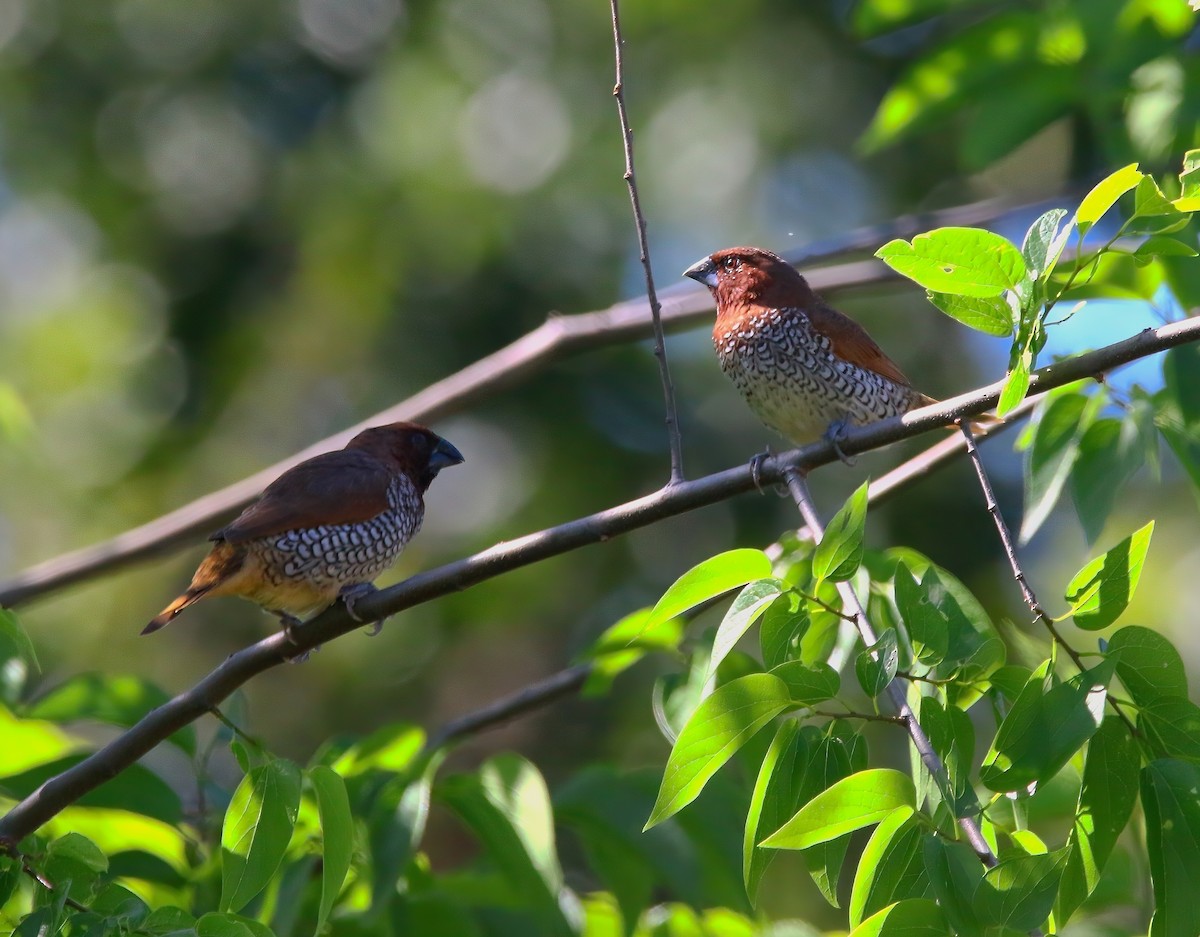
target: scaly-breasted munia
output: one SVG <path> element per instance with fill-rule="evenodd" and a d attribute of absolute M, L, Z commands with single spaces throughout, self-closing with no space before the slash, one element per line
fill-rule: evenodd
<path fill-rule="evenodd" d="M 718 304 L 713 340 L 722 369 L 765 424 L 799 446 L 827 436 L 835 442 L 841 429 L 882 420 L 934 402 L 931 398 L 915 390 L 902 372 L 858 324 L 826 304 L 791 265 L 772 252 L 752 247 L 736 247 L 715 252 L 687 269 L 683 274 L 708 286 Z"/>
<path fill-rule="evenodd" d="M 157 631 L 198 599 L 226 595 L 242 596 L 277 616 L 288 626 L 342 598 L 353 617 L 355 600 L 375 590 L 371 581 L 392 564 L 423 523 L 423 495 L 440 469 L 463 462 L 463 457 L 455 447 L 420 424 L 399 422 L 363 430 L 340 450 L 322 454 L 295 465 L 267 487 L 261 496 L 231 523 L 209 537 L 215 544 L 198 568 L 188 589 L 151 620 L 142 633 Z"/>

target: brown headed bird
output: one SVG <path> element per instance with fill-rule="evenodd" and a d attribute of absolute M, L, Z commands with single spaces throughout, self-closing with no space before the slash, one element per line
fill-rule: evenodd
<path fill-rule="evenodd" d="M 457 448 L 421 425 L 399 422 L 363 430 L 341 450 L 325 453 L 300 463 L 282 474 L 230 524 L 211 536 L 214 546 L 198 568 L 188 589 L 149 622 L 142 634 L 161 629 L 187 607 L 204 598 L 226 595 L 242 596 L 281 618 L 286 628 L 342 598 L 354 618 L 354 601 L 375 590 L 371 581 L 392 564 L 423 523 L 423 494 L 441 469 L 464 461 Z"/>
<path fill-rule="evenodd" d="M 834 444 L 843 429 L 885 419 L 935 401 L 914 389 L 903 373 L 858 324 L 826 304 L 792 266 L 774 253 L 755 247 L 736 247 L 715 252 L 687 269 L 683 274 L 708 286 L 718 304 L 713 340 L 722 368 L 759 418 L 768 426 L 799 446 L 827 436 Z"/>

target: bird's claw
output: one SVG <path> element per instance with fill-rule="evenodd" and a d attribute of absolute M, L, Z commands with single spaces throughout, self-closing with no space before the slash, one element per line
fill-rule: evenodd
<path fill-rule="evenodd" d="M 763 463 L 772 457 L 773 454 L 769 446 L 765 450 L 752 456 L 749 462 L 749 467 L 753 483 L 760 494 L 765 494 L 762 484 L 762 471 Z"/>
<path fill-rule="evenodd" d="M 291 645 L 299 645 L 293 629 L 303 623 L 300 618 L 280 612 L 277 614 L 281 622 L 284 635 Z M 286 662 L 295 664 L 305 662 L 316 647 L 292 656 L 285 657 Z"/>
<path fill-rule="evenodd" d="M 348 614 L 353 620 L 362 624 L 369 623 L 355 612 L 355 606 L 359 600 L 378 591 L 377 587 L 369 583 L 353 583 L 342 587 L 338 595 L 345 607 Z M 376 636 L 381 632 L 385 619 L 370 621 L 370 626 L 366 632 L 368 636 Z"/>
<path fill-rule="evenodd" d="M 845 454 L 839 444 L 849 426 L 848 420 L 842 419 L 830 424 L 825 434 L 825 439 L 829 442 L 840 461 L 844 464 L 851 467 L 855 466 L 855 459 Z"/>

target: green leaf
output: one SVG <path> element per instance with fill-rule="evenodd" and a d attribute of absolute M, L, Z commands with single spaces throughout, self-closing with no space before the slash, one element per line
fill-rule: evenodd
<path fill-rule="evenodd" d="M 222 887 L 220 905 L 222 911 L 239 911 L 266 886 L 280 865 L 294 828 L 300 799 L 300 771 L 293 763 L 278 758 L 250 770 L 238 786 L 226 811 L 222 832 Z"/>
<path fill-rule="evenodd" d="M 1183 661 L 1178 651 L 1170 641 L 1155 631 L 1139 626 L 1126 626 L 1115 632 L 1109 640 L 1105 655 L 1116 663 L 1116 673 L 1137 706 L 1145 706 L 1162 697 L 1188 698 L 1188 684 Z"/>
<path fill-rule="evenodd" d="M 843 779 L 811 800 L 782 827 L 761 844 L 769 848 L 805 849 L 881 821 L 894 809 L 901 806 L 915 806 L 915 790 L 908 776 L 892 769 L 869 769 Z"/>
<path fill-rule="evenodd" d="M 824 535 L 816 547 L 813 558 L 813 575 L 816 580 L 844 581 L 854 575 L 862 561 L 863 549 L 863 538 L 867 505 L 867 496 L 869 481 L 865 481 L 849 498 L 828 524 Z"/>
<path fill-rule="evenodd" d="M 413 781 L 403 776 L 394 778 L 386 784 L 375 799 L 366 818 L 366 829 L 370 858 L 371 882 L 371 907 L 368 917 L 372 918 L 386 910 L 396 890 L 396 884 L 423 837 L 430 809 L 433 778 L 443 758 L 435 753 L 429 760 L 420 776 Z"/>
<path fill-rule="evenodd" d="M 770 578 L 748 583 L 734 600 L 718 628 L 714 639 L 708 673 L 713 673 L 757 618 L 789 587 L 779 579 Z"/>
<path fill-rule="evenodd" d="M 860 652 L 856 657 L 855 668 L 859 684 L 872 699 L 882 693 L 895 677 L 899 664 L 899 654 L 897 636 L 895 630 L 889 628 L 880 634 L 876 643 Z"/>
<path fill-rule="evenodd" d="M 850 932 L 849 937 L 950 937 L 951 933 L 945 914 L 935 901 L 923 898 L 912 898 L 902 900 L 879 911 Z"/>
<path fill-rule="evenodd" d="M 1026 351 L 1020 354 L 1007 376 L 1005 384 L 997 403 L 996 413 L 998 417 L 1004 417 L 1023 401 L 1027 394 L 1031 379 L 1031 369 L 1033 357 L 1031 352 Z"/>
<path fill-rule="evenodd" d="M 1065 243 L 1065 237 L 1059 237 L 1059 226 L 1067 214 L 1067 210 L 1056 208 L 1047 211 L 1037 218 L 1027 231 L 1022 247 L 1022 251 L 1030 277 L 1035 280 L 1043 279 L 1057 262 Z M 1068 225 L 1064 233 L 1069 233 L 1071 225 Z"/>
<path fill-rule="evenodd" d="M 1181 171 L 1179 175 L 1181 190 L 1181 198 L 1192 198 L 1200 195 L 1200 150 L 1192 149 L 1184 154 Z"/>
<path fill-rule="evenodd" d="M 975 897 L 982 883 L 984 868 L 970 847 L 963 843 L 948 842 L 940 837 L 926 836 L 924 840 L 924 861 L 934 894 L 956 933 L 964 937 L 974 937 L 984 932 L 977 915 Z"/>
<path fill-rule="evenodd" d="M 582 656 L 586 660 L 591 660 L 593 665 L 583 691 L 584 696 L 593 697 L 602 695 L 607 692 L 616 676 L 639 661 L 648 653 L 656 651 L 672 651 L 677 649 L 685 631 L 683 622 L 676 618 L 662 620 L 656 624 L 651 623 L 652 608 L 642 608 L 625 616 L 607 629 Z"/>
<path fill-rule="evenodd" d="M 944 227 L 915 237 L 911 244 L 898 238 L 882 246 L 875 255 L 899 273 L 933 292 L 974 297 L 999 297 L 1006 289 L 1015 289 L 1026 275 L 1026 265 L 1020 251 L 1004 237 L 982 229 L 959 227 Z"/>
<path fill-rule="evenodd" d="M 1101 630 L 1116 621 L 1129 605 L 1138 584 L 1154 526 L 1152 521 L 1085 566 L 1071 579 L 1066 591 L 1066 598 L 1077 626 L 1084 630 Z"/>
<path fill-rule="evenodd" d="M 1138 163 L 1133 163 L 1111 174 L 1099 183 L 1085 196 L 1076 213 L 1076 222 L 1080 236 L 1083 237 L 1108 211 L 1120 196 L 1137 186 L 1144 176 L 1138 169 Z"/>
<path fill-rule="evenodd" d="M 1059 394 L 1045 406 L 1039 408 L 1031 426 L 1032 442 L 1025 454 L 1025 477 L 1026 505 L 1020 533 L 1020 541 L 1025 544 L 1040 527 L 1051 511 L 1068 479 L 1079 450 L 1080 441 L 1087 428 L 1085 417 L 1088 407 L 1088 397 L 1076 392 Z"/>
<path fill-rule="evenodd" d="M 991 790 L 998 792 L 1017 791 L 1047 780 L 1057 773 L 1096 731 L 1100 721 L 1093 710 L 1097 703 L 1103 704 L 1102 690 L 1112 675 L 1112 663 L 1107 661 L 1067 682 L 1046 689 L 1048 661 L 1034 673 L 998 729 L 995 739 L 981 767 L 980 778 Z"/>
<path fill-rule="evenodd" d="M 401 773 L 411 769 L 424 749 L 427 737 L 422 729 L 409 723 L 394 723 L 381 727 L 347 748 L 332 763 L 331 768 L 343 778 L 353 778 L 369 771 L 381 771 L 391 773 Z"/>
<path fill-rule="evenodd" d="M 971 328 L 993 336 L 1004 337 L 1013 333 L 1015 327 L 1013 310 L 1003 296 L 984 297 L 955 295 L 928 290 L 927 295 L 928 300 L 943 313 Z"/>
<path fill-rule="evenodd" d="M 1067 858 L 1066 849 L 1047 854 L 1018 856 L 1001 860 L 996 866 L 986 871 L 982 882 L 975 892 L 976 912 L 983 921 L 1015 931 L 1029 931 L 1040 926 L 1052 911 Z"/>
<path fill-rule="evenodd" d="M 1200 903 L 1196 899 L 1196 884 L 1200 879 L 1200 802 L 1195 794 L 1200 787 L 1200 766 L 1170 759 L 1151 762 L 1142 772 L 1141 793 L 1146 819 L 1146 838 L 1155 904 L 1150 933 L 1154 937 L 1190 937 L 1200 932 Z"/>
<path fill-rule="evenodd" d="M 770 578 L 772 573 L 771 562 L 761 550 L 735 549 L 710 558 L 688 571 L 673 584 L 655 605 L 638 636 L 700 604 L 753 581 Z"/>
<path fill-rule="evenodd" d="M 1150 750 L 1158 756 L 1184 759 L 1193 762 L 1200 763 L 1200 708 L 1187 699 L 1170 696 L 1161 696 L 1139 705 L 1138 726 Z"/>
<path fill-rule="evenodd" d="M 10 610 L 0 606 L 0 636 L 6 639 L 15 648 L 26 663 L 33 667 L 35 671 L 41 671 L 34 647 L 28 635 L 20 623 L 15 613 Z"/>
<path fill-rule="evenodd" d="M 137 676 L 90 673 L 70 678 L 30 705 L 26 713 L 29 717 L 57 722 L 68 722 L 87 719 L 129 728 L 151 711 L 171 699 L 164 691 Z M 195 727 L 188 726 L 170 735 L 169 740 L 191 756 L 196 752 Z M 0 619 L 6 613 L 0 610 Z"/>
<path fill-rule="evenodd" d="M 341 776 L 327 766 L 315 765 L 306 772 L 316 796 L 323 840 L 321 874 L 322 886 L 315 933 L 320 933 L 339 894 L 350 867 L 353 851 L 354 822 L 345 783 Z"/>
<path fill-rule="evenodd" d="M 201 916 L 195 923 L 195 937 L 274 937 L 273 932 L 265 925 L 253 919 L 230 913 L 211 912 Z"/>
<path fill-rule="evenodd" d="M 943 706 L 937 698 L 927 696 L 920 699 L 919 718 L 934 749 L 940 757 L 946 770 L 946 778 L 933 777 L 920 758 L 914 758 L 919 783 L 918 787 L 919 799 L 932 811 L 938 803 L 945 801 L 956 816 L 966 815 L 967 811 L 977 809 L 971 778 L 975 744 L 974 726 L 969 716 L 962 710 L 953 705 Z"/>
<path fill-rule="evenodd" d="M 853 884 L 848 912 L 850 927 L 855 929 L 864 920 L 900 900 L 925 897 L 931 888 L 925 868 L 921 847 L 924 830 L 912 807 L 902 806 L 894 810 L 876 828 L 861 855 Z"/>
<path fill-rule="evenodd" d="M 1147 175 L 1140 179 L 1135 189 L 1134 208 L 1130 218 L 1138 218 L 1180 215 L 1180 210 L 1165 197 L 1154 178 Z"/>
<path fill-rule="evenodd" d="M 1093 423 L 1082 436 L 1077 457 L 1069 475 L 1072 499 L 1089 544 L 1097 540 L 1123 486 L 1144 463 L 1145 451 L 1137 424 L 1131 419 L 1102 418 Z"/>
<path fill-rule="evenodd" d="M 1117 716 L 1108 716 L 1089 743 L 1073 829 L 1069 843 L 1069 856 L 1064 872 L 1054 913 L 1060 928 L 1096 887 L 1117 840 L 1129 820 L 1137 800 L 1140 759 L 1136 742 L 1122 721 Z"/>
<path fill-rule="evenodd" d="M 74 803 L 80 807 L 123 810 L 153 818 L 167 824 L 178 824 L 181 818 L 182 808 L 179 796 L 161 777 L 138 763 L 131 766 L 103 784 L 80 796 Z M 31 795 L 46 782 L 79 764 L 87 756 L 80 754 L 54 760 L 0 780 L 0 789 L 6 797 L 23 798 Z"/>
<path fill-rule="evenodd" d="M 695 799 L 709 779 L 736 751 L 777 715 L 794 705 L 788 685 L 778 677 L 771 674 L 750 674 L 719 687 L 697 707 L 679 735 L 670 755 L 656 802 L 645 828 L 649 829 L 666 819 Z"/>
<path fill-rule="evenodd" d="M 937 579 L 936 573 L 926 582 L 918 582 L 906 564 L 899 562 L 894 575 L 895 600 L 917 660 L 928 665 L 935 665 L 945 658 L 949 646 L 949 620 L 930 595 L 930 588 Z"/>
<path fill-rule="evenodd" d="M 1133 253 L 1133 257 L 1148 262 L 1155 257 L 1166 256 L 1172 256 L 1193 257 L 1198 255 L 1197 250 L 1192 246 L 1175 238 L 1159 235 L 1154 235 L 1147 238 Z"/>
<path fill-rule="evenodd" d="M 793 705 L 802 706 L 811 706 L 835 697 L 840 688 L 840 676 L 829 664 L 819 663 L 809 666 L 800 661 L 788 661 L 772 669 L 770 674 L 784 681 L 788 688 Z"/>
<path fill-rule="evenodd" d="M 799 656 L 802 640 L 809 627 L 810 619 L 804 607 L 802 598 L 793 592 L 789 592 L 767 607 L 760 624 L 759 633 L 763 664 L 770 669 Z"/>
<path fill-rule="evenodd" d="M 774 851 L 761 848 L 757 844 L 770 832 L 777 828 L 798 809 L 797 799 L 803 772 L 811 746 L 809 738 L 817 732 L 810 727 L 803 734 L 798 722 L 786 719 L 779 724 L 759 770 L 747 813 L 743 839 L 743 879 L 747 895 L 754 902 L 763 875 L 775 855 Z"/>
<path fill-rule="evenodd" d="M 440 796 L 471 828 L 481 840 L 494 864 L 502 872 L 512 891 L 534 909 L 558 932 L 567 933 L 568 929 L 559 901 L 563 881 L 555 845 L 554 822 L 549 794 L 544 779 L 532 763 L 514 754 L 502 754 L 486 761 L 474 775 L 457 775 L 447 778 L 440 787 Z"/>

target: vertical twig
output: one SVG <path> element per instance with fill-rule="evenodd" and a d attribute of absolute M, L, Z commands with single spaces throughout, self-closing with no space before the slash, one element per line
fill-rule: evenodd
<path fill-rule="evenodd" d="M 1009 564 L 1022 595 L 1023 600 L 1036 620 L 1046 628 L 1054 642 L 1065 651 L 1082 673 L 1089 669 L 1077 651 L 1061 636 L 1052 619 L 1040 605 L 1030 585 L 1018 558 L 1011 533 L 999 510 L 995 494 L 977 448 L 974 436 L 965 419 L 957 419 L 956 423 L 966 442 L 966 451 L 977 476 L 985 498 L 986 508 L 993 520 Z M 1107 695 L 1107 699 L 1132 734 L 1137 735 L 1137 729 L 1116 700 Z"/>
<path fill-rule="evenodd" d="M 905 692 L 900 683 L 893 680 L 886 690 L 924 765 L 943 790 L 951 790 L 945 766 L 908 703 Z M 815 509 L 803 475 L 795 468 L 786 468 L 784 472 L 785 481 L 805 523 L 818 542 L 824 537 L 824 526 Z M 868 647 L 876 643 L 877 637 L 852 586 L 844 581 L 836 584 L 846 610 L 853 616 L 855 625 L 864 643 Z M 978 823 L 971 817 L 957 817 L 957 822 L 981 862 L 990 869 L 997 864 L 997 859 L 984 837 Z"/>
<path fill-rule="evenodd" d="M 665 421 L 667 429 L 671 464 L 670 485 L 683 481 L 682 446 L 673 386 L 667 361 L 664 334 L 661 319 L 661 307 L 656 294 L 649 254 L 645 218 L 641 208 L 634 168 L 632 133 L 629 123 L 624 95 L 623 68 L 623 39 L 620 24 L 618 0 L 610 0 L 614 44 L 615 76 L 614 95 L 621 127 L 625 161 L 624 177 L 628 188 L 637 231 L 640 260 L 643 267 L 654 332 L 654 354 L 658 364 L 666 410 Z"/>

